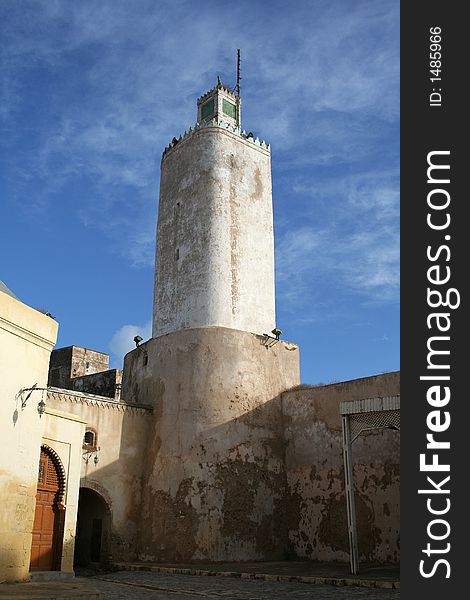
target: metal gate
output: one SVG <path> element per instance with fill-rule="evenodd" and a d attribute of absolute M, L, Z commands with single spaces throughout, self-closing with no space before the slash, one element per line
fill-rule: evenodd
<path fill-rule="evenodd" d="M 375 398 L 342 402 L 340 404 L 340 412 L 342 416 L 343 448 L 348 525 L 348 533 L 349 539 L 351 572 L 356 575 L 359 571 L 359 559 L 358 542 L 353 477 L 352 445 L 354 441 L 362 432 L 380 428 L 400 430 L 400 396 L 390 396 L 392 397 Z"/>

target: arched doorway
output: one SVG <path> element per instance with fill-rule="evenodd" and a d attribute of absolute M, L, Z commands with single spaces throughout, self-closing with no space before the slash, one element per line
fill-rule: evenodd
<path fill-rule="evenodd" d="M 109 554 L 110 509 L 101 495 L 93 489 L 81 487 L 79 493 L 76 537 L 75 542 L 74 565 L 80 567 L 98 565 L 108 562 Z"/>
<path fill-rule="evenodd" d="M 65 492 L 65 471 L 58 455 L 46 445 L 42 445 L 39 464 L 35 514 L 32 535 L 30 571 L 41 571 L 60 570 L 65 514 L 64 496 Z"/>

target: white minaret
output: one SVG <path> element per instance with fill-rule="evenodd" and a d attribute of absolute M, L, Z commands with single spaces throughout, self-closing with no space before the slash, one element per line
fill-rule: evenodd
<path fill-rule="evenodd" d="M 153 337 L 189 328 L 223 327 L 255 333 L 269 333 L 275 325 L 274 257 L 271 167 L 269 146 L 240 131 L 240 99 L 220 82 L 198 100 L 198 123 L 178 140 L 174 139 L 162 156 L 157 236 L 153 322 Z"/>
<path fill-rule="evenodd" d="M 273 227 L 270 152 L 268 145 L 240 131 L 239 98 L 219 83 L 198 100 L 198 123 L 166 149 L 162 158 L 160 198 L 157 235 L 153 337 L 125 356 L 122 396 L 127 403 L 151 404 L 154 408 L 142 481 L 140 546 L 138 553 L 150 560 L 165 562 L 201 560 L 282 560 L 288 545 L 284 500 L 286 478 L 281 403 L 282 392 L 299 384 L 299 350 L 294 344 L 264 337 L 275 327 Z"/>

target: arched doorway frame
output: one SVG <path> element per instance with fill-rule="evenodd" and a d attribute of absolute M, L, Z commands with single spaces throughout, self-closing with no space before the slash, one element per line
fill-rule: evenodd
<path fill-rule="evenodd" d="M 52 546 L 52 571 L 60 571 L 61 569 L 63 542 L 64 535 L 65 517 L 66 506 L 65 502 L 66 494 L 66 473 L 61 459 L 57 452 L 47 444 L 42 443 L 40 449 L 40 456 L 42 451 L 49 457 L 56 471 L 58 482 L 58 488 L 52 506 L 57 512 L 54 520 Z M 36 498 L 41 485 L 38 480 L 37 487 Z M 39 463 L 38 465 L 38 474 L 39 472 Z"/>
<path fill-rule="evenodd" d="M 110 496 L 107 490 L 98 482 L 94 480 L 87 478 L 80 478 L 80 489 L 83 488 L 89 489 L 93 491 L 98 494 L 102 498 L 103 502 L 106 506 L 106 510 L 110 518 L 112 518 L 112 501 Z"/>
<path fill-rule="evenodd" d="M 107 490 L 98 482 L 87 477 L 85 477 L 80 479 L 80 490 L 88 490 L 97 495 L 103 506 L 106 517 L 106 523 L 104 527 L 103 533 L 101 553 L 102 555 L 101 563 L 107 563 L 110 557 L 109 554 L 111 543 L 112 510 L 112 500 Z M 79 528 L 80 526 L 79 519 L 77 513 L 77 526 L 75 540 L 77 542 Z"/>

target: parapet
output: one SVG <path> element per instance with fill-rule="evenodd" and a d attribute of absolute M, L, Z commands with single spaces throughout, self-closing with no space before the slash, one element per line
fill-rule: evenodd
<path fill-rule="evenodd" d="M 174 138 L 165 148 L 162 155 L 162 160 L 170 150 L 171 150 L 181 141 L 187 138 L 196 131 L 209 128 L 219 128 L 230 132 L 241 137 L 243 139 L 269 152 L 270 152 L 270 144 L 256 137 L 255 139 L 251 132 L 248 132 L 221 120 L 212 119 L 211 121 L 197 123 L 184 132 L 179 138 Z"/>

